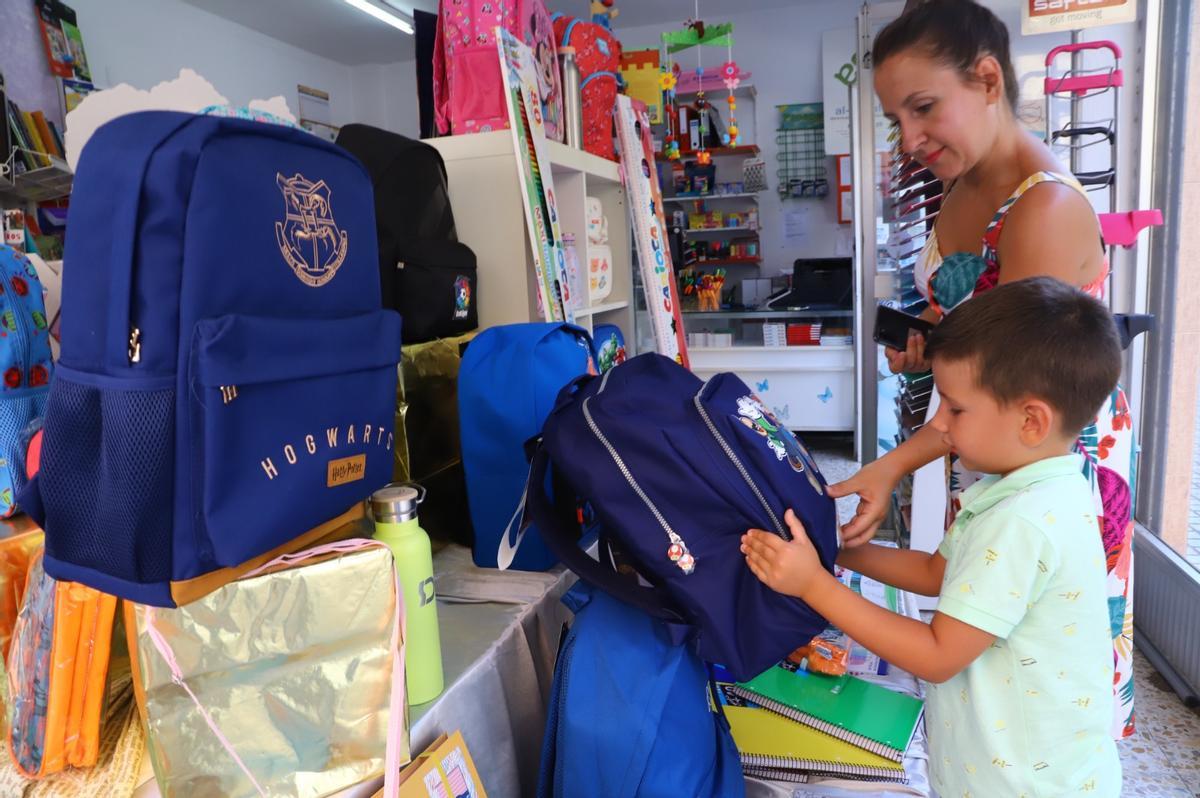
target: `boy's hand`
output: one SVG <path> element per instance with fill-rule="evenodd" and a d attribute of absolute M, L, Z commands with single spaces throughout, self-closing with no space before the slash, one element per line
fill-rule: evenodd
<path fill-rule="evenodd" d="M 801 523 L 790 508 L 785 515 L 785 520 L 793 537 L 792 542 L 786 542 L 774 534 L 758 530 L 750 530 L 742 539 L 741 551 L 745 555 L 749 568 L 767 586 L 780 593 L 802 598 L 812 586 L 817 576 L 823 571 L 818 555 Z"/>

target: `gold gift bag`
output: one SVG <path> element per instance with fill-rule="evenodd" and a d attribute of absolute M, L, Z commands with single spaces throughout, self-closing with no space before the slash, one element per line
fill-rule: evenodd
<path fill-rule="evenodd" d="M 462 350 L 478 332 L 474 331 L 467 334 L 404 347 L 399 373 L 396 421 L 394 479 L 399 482 L 416 481 L 426 488 L 427 497 L 420 508 L 421 525 L 433 538 L 469 546 L 473 543 L 473 534 L 467 507 L 465 478 L 461 461 L 460 432 L 457 392 L 457 382 Z"/>
<path fill-rule="evenodd" d="M 404 690 L 403 601 L 390 549 L 379 542 L 359 539 L 332 543 L 278 558 L 193 603 L 171 610 L 125 602 L 138 703 L 147 731 L 147 744 L 159 789 L 164 798 L 191 798 L 278 795 L 324 796 L 384 773 L 394 784 L 401 766 L 409 760 L 407 709 Z"/>

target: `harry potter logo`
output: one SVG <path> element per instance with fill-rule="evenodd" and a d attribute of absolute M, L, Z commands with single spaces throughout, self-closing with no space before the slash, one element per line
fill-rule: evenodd
<path fill-rule="evenodd" d="M 277 183 L 283 195 L 285 206 L 284 220 L 275 224 L 276 239 L 283 257 L 299 279 L 310 286 L 319 287 L 331 280 L 346 257 L 348 246 L 347 231 L 338 228 L 332 214 L 330 197 L 332 192 L 323 180 L 315 183 L 298 174 L 289 179 L 277 172 Z"/>

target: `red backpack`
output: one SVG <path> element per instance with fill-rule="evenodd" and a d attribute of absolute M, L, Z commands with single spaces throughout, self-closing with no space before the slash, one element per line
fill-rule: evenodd
<path fill-rule="evenodd" d="M 576 49 L 576 61 L 580 74 L 583 139 L 585 150 L 610 160 L 617 160 L 613 142 L 612 117 L 618 92 L 621 45 L 609 30 L 598 24 L 583 21 L 561 13 L 556 13 L 552 16 L 555 38 L 559 46 L 570 46 Z"/>
<path fill-rule="evenodd" d="M 498 51 L 494 33 L 496 27 L 502 27 L 523 41 L 533 50 L 547 138 L 561 141 L 563 137 L 561 92 L 552 24 L 543 0 L 441 0 L 434 48 L 433 85 L 436 127 L 439 134 L 465 134 L 507 129 L 509 125 Z"/>

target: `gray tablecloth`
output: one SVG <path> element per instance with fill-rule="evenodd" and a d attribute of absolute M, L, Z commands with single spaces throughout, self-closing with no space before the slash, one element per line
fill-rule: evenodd
<path fill-rule="evenodd" d="M 515 798 L 535 795 L 546 709 L 561 630 L 570 615 L 559 599 L 574 581 L 574 575 L 561 571 L 541 573 L 479 569 L 472 564 L 469 549 L 453 545 L 437 553 L 434 563 L 446 690 L 437 699 L 410 709 L 411 747 L 414 755 L 429 746 L 441 734 L 460 729 L 490 798 Z M 382 779 L 342 792 L 344 798 L 371 796 L 382 784 Z"/>

